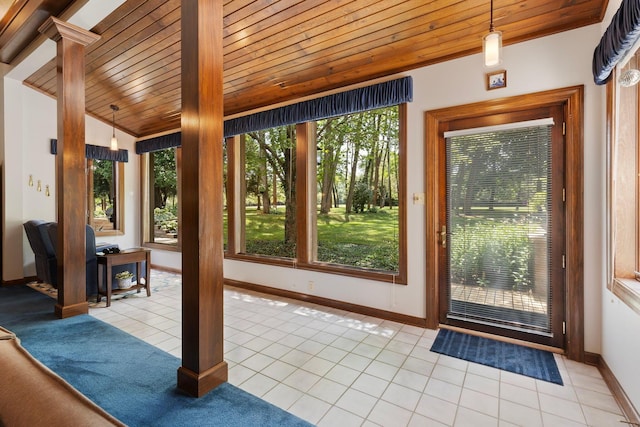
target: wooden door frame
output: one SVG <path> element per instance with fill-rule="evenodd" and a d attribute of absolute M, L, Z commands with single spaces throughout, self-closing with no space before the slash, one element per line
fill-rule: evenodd
<path fill-rule="evenodd" d="M 439 243 L 439 199 L 442 191 L 440 170 L 441 161 L 438 147 L 442 140 L 441 124 L 454 120 L 511 112 L 563 103 L 566 127 L 565 144 L 565 186 L 566 190 L 565 217 L 566 264 L 565 273 L 565 317 L 566 321 L 565 354 L 570 360 L 584 361 L 584 293 L 583 287 L 584 277 L 583 269 L 584 249 L 583 214 L 583 148 L 584 86 L 581 85 L 536 93 L 497 99 L 425 112 L 425 162 L 426 244 L 426 323 L 428 328 L 436 329 L 439 325 L 438 247 Z"/>

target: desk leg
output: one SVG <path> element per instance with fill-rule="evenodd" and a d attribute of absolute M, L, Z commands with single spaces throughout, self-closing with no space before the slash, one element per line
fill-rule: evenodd
<path fill-rule="evenodd" d="M 150 252 L 146 252 L 146 270 L 145 285 L 147 293 L 148 298 L 149 297 L 151 296 L 150 281 Z"/>
<path fill-rule="evenodd" d="M 137 284 L 135 285 L 140 285 L 141 283 L 141 263 L 140 261 L 136 261 L 136 272 Z M 138 287 L 137 286 L 136 293 L 140 293 L 140 288 Z"/>
<path fill-rule="evenodd" d="M 106 307 L 110 307 L 111 302 L 112 282 L 112 267 L 110 262 L 108 262 L 106 266 L 106 286 L 107 302 Z"/>
<path fill-rule="evenodd" d="M 97 303 L 101 303 L 101 289 L 103 289 L 104 285 L 104 281 L 102 273 L 104 272 L 104 267 L 102 264 L 98 264 L 97 268 L 98 270 L 98 281 L 97 279 L 98 286 L 97 299 Z"/>

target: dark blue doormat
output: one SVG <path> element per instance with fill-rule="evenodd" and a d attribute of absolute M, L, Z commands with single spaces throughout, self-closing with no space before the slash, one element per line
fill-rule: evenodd
<path fill-rule="evenodd" d="M 432 346 L 431 351 L 515 373 L 558 384 L 563 385 L 562 379 L 553 355 L 551 352 L 531 348 L 462 333 L 446 329 L 441 329 L 438 334 Z"/>

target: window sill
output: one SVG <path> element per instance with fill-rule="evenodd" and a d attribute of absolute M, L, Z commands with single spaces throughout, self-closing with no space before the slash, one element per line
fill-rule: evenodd
<path fill-rule="evenodd" d="M 633 279 L 623 278 L 615 278 L 611 286 L 611 291 L 636 313 L 640 315 L 640 282 Z"/>

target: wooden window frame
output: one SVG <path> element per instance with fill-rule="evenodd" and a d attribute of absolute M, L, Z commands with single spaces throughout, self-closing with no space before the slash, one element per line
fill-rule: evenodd
<path fill-rule="evenodd" d="M 607 200 L 608 229 L 607 236 L 607 289 L 611 292 L 636 313 L 640 315 L 640 282 L 634 272 L 640 270 L 640 189 L 638 174 L 640 167 L 640 85 L 622 89 L 628 92 L 621 94 L 617 81 L 617 70 L 612 70 L 612 77 L 606 86 L 607 165 L 608 169 Z M 616 163 L 616 151 L 623 148 L 618 145 L 618 138 L 628 138 L 626 150 L 634 151 L 634 155 L 625 156 L 625 158 L 633 158 L 634 170 L 626 173 L 629 180 L 633 180 L 633 184 L 617 188 L 624 194 L 616 195 L 615 183 L 620 181 L 621 174 L 625 174 Z M 616 219 L 622 214 L 629 216 L 634 229 L 616 232 Z M 617 125 L 619 120 L 631 118 L 635 121 L 630 126 L 622 128 Z M 620 202 L 633 200 L 620 208 Z M 631 238 L 615 239 L 616 235 L 624 237 L 631 236 Z M 633 197 L 628 197 L 628 192 L 634 192 Z M 626 106 L 629 111 L 622 111 Z"/>
<path fill-rule="evenodd" d="M 152 188 L 151 159 L 150 153 L 145 153 L 140 156 L 140 168 L 141 208 L 141 215 L 142 219 L 141 224 L 141 238 L 142 246 L 154 249 L 164 250 L 174 252 L 181 252 L 182 246 L 181 233 L 178 233 L 176 244 L 165 244 L 153 242 L 152 236 L 154 224 L 153 213 L 151 207 L 151 201 L 150 192 Z M 177 184 L 178 206 L 177 214 L 178 220 L 178 229 L 182 230 L 182 220 L 180 199 L 180 195 L 182 191 L 181 173 L 182 167 L 182 149 L 176 146 L 175 151 L 177 175 Z"/>
<path fill-rule="evenodd" d="M 116 193 L 114 197 L 116 201 L 116 222 L 113 230 L 99 230 L 93 225 L 94 219 L 93 215 L 95 207 L 95 201 L 93 195 L 93 173 L 92 168 L 94 159 L 86 159 L 87 181 L 87 222 L 94 230 L 96 236 L 111 236 L 124 235 L 125 231 L 124 205 L 125 201 L 124 194 L 125 193 L 124 184 L 125 177 L 124 172 L 124 162 L 112 161 L 115 166 L 113 167 L 115 184 L 114 185 Z"/>
<path fill-rule="evenodd" d="M 400 168 L 399 181 L 400 190 L 398 204 L 400 211 L 398 220 L 399 244 L 399 268 L 397 273 L 374 270 L 315 261 L 317 236 L 315 223 L 316 191 L 315 166 L 317 161 L 315 150 L 315 122 L 296 124 L 296 216 L 297 227 L 296 258 L 292 259 L 242 253 L 244 238 L 244 186 L 242 181 L 244 177 L 242 136 L 227 138 L 228 168 L 227 190 L 228 198 L 228 242 L 225 258 L 270 265 L 280 266 L 335 274 L 403 285 L 407 284 L 406 188 L 407 164 L 406 154 L 407 126 L 407 104 L 398 104 L 399 112 L 399 164 Z"/>

